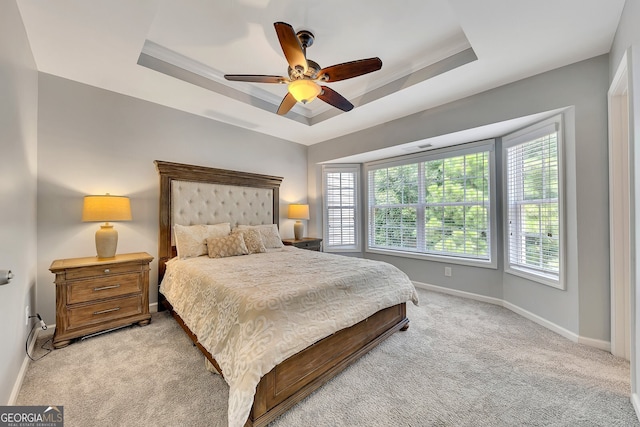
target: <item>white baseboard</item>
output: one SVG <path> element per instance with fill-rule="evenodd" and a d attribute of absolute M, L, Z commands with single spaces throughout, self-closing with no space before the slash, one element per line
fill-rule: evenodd
<path fill-rule="evenodd" d="M 149 311 L 150 313 L 154 313 L 158 312 L 158 304 L 157 302 L 155 303 L 150 303 L 149 306 Z"/>
<path fill-rule="evenodd" d="M 535 314 L 516 305 L 498 298 L 489 297 L 469 292 L 457 290 L 429 284 L 413 281 L 415 287 L 456 296 L 480 301 L 502 306 L 574 342 L 583 344 L 610 352 L 611 348 L 610 342 L 580 336 L 554 323 Z"/>
<path fill-rule="evenodd" d="M 611 352 L 611 344 L 609 341 L 599 340 L 594 339 L 580 336 L 578 336 L 578 343 L 583 344 L 603 350 L 609 352 Z"/>
<path fill-rule="evenodd" d="M 461 297 L 476 300 L 493 304 L 503 306 L 503 300 L 497 298 L 489 297 L 477 294 L 459 290 L 447 288 L 435 285 L 420 282 L 412 281 L 415 287 L 433 291 Z"/>
<path fill-rule="evenodd" d="M 636 393 L 632 393 L 630 399 L 636 414 L 639 419 L 640 419 L 640 396 Z"/>
<path fill-rule="evenodd" d="M 7 405 L 15 405 L 16 401 L 26 374 L 28 368 L 31 361 L 29 357 L 25 353 L 24 359 L 13 387 Z M 28 350 L 29 354 L 33 354 L 33 352 L 36 342 L 42 331 L 41 327 L 37 327 L 28 344 Z M 47 327 L 51 328 L 51 324 Z"/>

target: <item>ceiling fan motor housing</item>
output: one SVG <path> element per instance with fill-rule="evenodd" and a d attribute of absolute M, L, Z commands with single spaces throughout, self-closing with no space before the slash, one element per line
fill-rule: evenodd
<path fill-rule="evenodd" d="M 298 67 L 294 68 L 288 67 L 288 73 L 290 80 L 306 79 L 316 79 L 321 68 L 319 64 L 314 61 L 307 59 L 308 68 L 306 74 L 302 68 L 303 67 Z"/>

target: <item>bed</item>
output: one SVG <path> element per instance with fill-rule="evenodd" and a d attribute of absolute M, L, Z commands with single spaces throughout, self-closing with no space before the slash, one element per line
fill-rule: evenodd
<path fill-rule="evenodd" d="M 159 260 L 159 309 L 167 308 L 210 363 L 230 385 L 229 426 L 264 426 L 325 383 L 362 355 L 395 332 L 407 329 L 406 301 L 417 303 L 417 295 L 407 276 L 388 264 L 315 252 L 289 247 L 272 247 L 252 255 L 215 258 L 201 256 L 184 259 L 178 256 L 172 231 L 175 225 L 214 224 L 248 225 L 267 230 L 278 225 L 280 177 L 269 176 L 160 161 L 155 161 L 160 177 Z M 391 282 L 398 283 L 397 289 L 388 289 Z M 374 277 L 386 278 L 376 285 Z M 285 304 L 288 310 L 279 310 Z"/>

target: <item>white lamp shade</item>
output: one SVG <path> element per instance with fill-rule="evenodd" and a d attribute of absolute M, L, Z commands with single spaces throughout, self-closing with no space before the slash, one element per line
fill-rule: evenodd
<path fill-rule="evenodd" d="M 309 219 L 309 204 L 290 204 L 288 208 L 288 219 L 305 220 Z"/>
<path fill-rule="evenodd" d="M 98 222 L 121 221 L 128 221 L 132 220 L 130 201 L 128 197 L 120 196 L 114 196 L 108 194 L 104 195 L 97 195 L 85 196 L 84 200 L 82 218 L 82 222 Z"/>

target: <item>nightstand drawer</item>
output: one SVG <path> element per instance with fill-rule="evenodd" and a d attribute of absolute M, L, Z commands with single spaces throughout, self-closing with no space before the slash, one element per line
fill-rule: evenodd
<path fill-rule="evenodd" d="M 134 296 L 111 300 L 100 303 L 77 307 L 71 307 L 67 309 L 68 319 L 68 329 L 72 329 L 75 327 L 85 327 L 88 325 L 126 317 L 142 313 L 142 298 L 139 294 Z"/>
<path fill-rule="evenodd" d="M 318 238 L 309 237 L 305 237 L 299 240 L 291 239 L 282 239 L 283 244 L 296 247 L 302 249 L 316 251 L 321 251 L 321 245 L 322 239 Z"/>
<path fill-rule="evenodd" d="M 136 273 L 127 274 L 113 275 L 68 284 L 67 297 L 67 304 L 71 304 L 98 300 L 106 298 L 141 292 L 142 288 L 140 274 Z"/>
<path fill-rule="evenodd" d="M 65 273 L 65 279 L 69 280 L 92 277 L 97 277 L 114 274 L 118 274 L 131 272 L 135 272 L 139 273 L 141 270 L 141 264 L 110 264 L 112 265 L 98 266 L 93 266 L 81 268 L 67 269 Z"/>
<path fill-rule="evenodd" d="M 296 243 L 296 247 L 303 249 L 314 250 L 319 251 L 320 247 L 320 243 L 316 241 L 304 241 L 302 242 Z"/>

